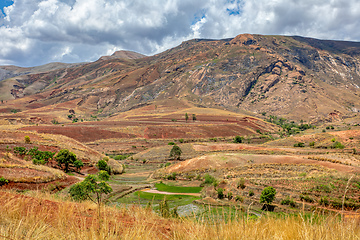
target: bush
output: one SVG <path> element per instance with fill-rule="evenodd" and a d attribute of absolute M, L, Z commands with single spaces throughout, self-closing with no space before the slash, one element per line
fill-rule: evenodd
<path fill-rule="evenodd" d="M 242 143 L 243 138 L 239 136 L 235 136 L 234 141 L 232 142 L 237 143 Z"/>
<path fill-rule="evenodd" d="M 27 153 L 27 149 L 24 147 L 14 147 L 13 152 L 14 150 L 14 154 L 21 155 L 25 155 Z"/>
<path fill-rule="evenodd" d="M 31 141 L 29 136 L 25 136 L 24 139 L 24 140 L 26 144 L 30 144 Z"/>
<path fill-rule="evenodd" d="M 309 145 L 310 147 L 314 147 L 315 146 L 315 142 L 313 141 L 309 143 Z"/>
<path fill-rule="evenodd" d="M 181 143 L 184 143 L 184 139 L 180 138 L 182 139 L 179 139 L 180 144 Z"/>
<path fill-rule="evenodd" d="M 321 197 L 319 201 L 319 204 L 322 206 L 328 206 L 329 205 L 329 201 L 327 197 L 325 196 L 326 197 Z"/>
<path fill-rule="evenodd" d="M 305 147 L 305 144 L 301 142 L 297 142 L 299 143 L 294 144 L 294 147 Z"/>
<path fill-rule="evenodd" d="M 237 185 L 237 189 L 238 188 L 244 189 L 246 187 L 244 178 L 242 178 L 238 181 Z"/>
<path fill-rule="evenodd" d="M 75 154 L 66 149 L 61 149 L 63 150 L 60 150 L 58 154 L 57 154 L 55 158 L 59 165 L 60 166 L 64 165 L 64 171 L 67 172 L 69 171 L 69 168 L 77 159 Z"/>
<path fill-rule="evenodd" d="M 9 181 L 6 179 L 2 177 L 0 177 L 0 186 L 2 186 L 8 184 Z"/>
<path fill-rule="evenodd" d="M 235 201 L 243 202 L 244 200 L 244 198 L 243 197 L 238 195 L 238 196 L 235 197 Z"/>
<path fill-rule="evenodd" d="M 175 145 L 174 145 L 170 152 L 170 156 L 169 157 L 175 160 L 180 160 L 180 159 L 182 152 L 182 151 L 179 146 Z"/>
<path fill-rule="evenodd" d="M 225 198 L 224 197 L 224 189 L 220 188 L 218 189 L 217 190 L 218 198 L 221 199 Z"/>
<path fill-rule="evenodd" d="M 335 142 L 334 143 L 331 147 L 332 148 L 344 149 L 342 148 L 346 147 L 341 143 L 337 141 Z"/>
<path fill-rule="evenodd" d="M 213 184 L 215 181 L 216 183 L 216 181 L 215 177 L 212 176 L 208 174 L 205 174 L 204 179 L 204 184 Z"/>
<path fill-rule="evenodd" d="M 248 196 L 249 194 L 250 198 L 252 196 L 254 196 L 254 191 L 253 190 L 249 190 Z"/>
<path fill-rule="evenodd" d="M 288 205 L 292 207 L 296 207 L 296 202 L 294 201 L 295 200 L 289 197 L 285 197 L 287 198 L 281 200 L 280 204 L 283 205 Z"/>
<path fill-rule="evenodd" d="M 227 195 L 227 196 L 230 201 L 233 197 L 233 193 L 230 191 Z"/>
<path fill-rule="evenodd" d="M 98 161 L 96 165 L 99 170 L 102 170 L 108 172 L 109 174 L 111 173 L 111 169 L 109 165 L 107 163 L 106 158 L 103 159 Z"/>
<path fill-rule="evenodd" d="M 300 195 L 300 200 L 303 201 L 311 203 L 315 202 L 314 201 L 314 199 L 307 195 Z"/>
<path fill-rule="evenodd" d="M 175 145 L 175 143 L 173 142 L 169 142 L 168 145 Z"/>
<path fill-rule="evenodd" d="M 275 198 L 276 192 L 276 190 L 272 187 L 271 186 L 264 188 L 264 189 L 261 194 L 260 197 L 260 203 L 262 203 L 271 204 Z"/>
<path fill-rule="evenodd" d="M 80 160 L 76 160 L 73 164 L 74 166 L 77 170 L 79 173 L 80 169 L 84 166 L 84 163 Z"/>
<path fill-rule="evenodd" d="M 176 177 L 177 173 L 173 172 L 173 173 L 167 176 L 166 179 L 171 180 L 176 180 Z"/>

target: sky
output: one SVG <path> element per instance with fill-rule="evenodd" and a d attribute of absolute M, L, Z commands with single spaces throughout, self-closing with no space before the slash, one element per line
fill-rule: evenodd
<path fill-rule="evenodd" d="M 198 38 L 206 38 L 215 39 L 230 38 L 243 33 L 281 35 L 297 35 L 322 39 L 360 41 L 360 0 L 354 0 L 12 0 L 0 0 L 0 65 L 13 65 L 25 67 L 42 65 L 51 62 L 64 62 L 69 63 L 95 61 L 101 56 L 109 55 L 118 50 L 129 50 L 148 55 L 152 55 L 176 46 L 187 40 Z"/>

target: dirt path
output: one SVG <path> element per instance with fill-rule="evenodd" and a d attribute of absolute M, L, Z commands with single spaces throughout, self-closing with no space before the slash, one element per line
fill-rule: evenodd
<path fill-rule="evenodd" d="M 160 191 L 153 189 L 145 189 L 141 191 L 144 191 L 142 192 L 154 193 L 168 195 L 184 195 L 195 196 L 200 197 L 200 193 L 178 193 L 168 192 Z"/>

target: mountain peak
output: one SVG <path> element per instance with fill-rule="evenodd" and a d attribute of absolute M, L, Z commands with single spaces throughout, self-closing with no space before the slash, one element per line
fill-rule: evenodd
<path fill-rule="evenodd" d="M 98 60 L 106 60 L 118 58 L 127 59 L 139 59 L 147 56 L 145 56 L 145 55 L 131 51 L 120 50 L 115 52 L 110 56 L 103 56 Z"/>

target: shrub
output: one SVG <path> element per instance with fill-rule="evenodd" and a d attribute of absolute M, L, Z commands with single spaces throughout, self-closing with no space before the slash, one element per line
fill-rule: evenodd
<path fill-rule="evenodd" d="M 315 202 L 314 201 L 314 199 L 307 195 L 300 195 L 300 200 L 303 201 L 311 203 Z"/>
<path fill-rule="evenodd" d="M 264 189 L 261 194 L 260 197 L 260 203 L 262 203 L 271 204 L 275 198 L 276 192 L 276 190 L 272 187 L 271 186 L 264 188 Z"/>
<path fill-rule="evenodd" d="M 295 200 L 289 197 L 285 197 L 287 198 L 281 200 L 280 204 L 283 205 L 288 205 L 292 207 L 296 207 L 296 202 L 294 201 Z"/>
<path fill-rule="evenodd" d="M 238 181 L 237 185 L 237 189 L 238 188 L 244 189 L 246 187 L 245 183 L 245 179 L 243 178 L 242 178 Z"/>
<path fill-rule="evenodd" d="M 163 202 L 162 200 L 159 204 L 159 208 L 161 216 L 165 218 L 169 218 L 171 216 L 169 208 L 168 201 L 167 202 L 166 197 L 164 197 Z"/>
<path fill-rule="evenodd" d="M 173 142 L 169 142 L 168 145 L 175 145 L 175 143 Z"/>
<path fill-rule="evenodd" d="M 224 197 L 224 189 L 220 188 L 218 189 L 217 190 L 218 198 L 221 199 L 225 198 Z"/>
<path fill-rule="evenodd" d="M 63 150 L 60 150 L 58 154 L 57 154 L 55 158 L 59 165 L 60 166 L 64 165 L 64 171 L 67 172 L 69 171 L 70 164 L 71 166 L 77 159 L 75 154 L 66 149 L 61 149 Z"/>
<path fill-rule="evenodd" d="M 233 193 L 230 191 L 227 195 L 227 196 L 230 201 L 233 197 Z"/>
<path fill-rule="evenodd" d="M 252 196 L 254 196 L 254 191 L 253 190 L 249 190 L 248 196 L 249 194 L 250 198 Z"/>
<path fill-rule="evenodd" d="M 313 141 L 309 143 L 309 145 L 310 147 L 314 147 L 315 146 L 315 142 Z"/>
<path fill-rule="evenodd" d="M 108 172 L 110 175 L 111 171 L 110 167 L 107 163 L 106 158 L 103 159 L 98 161 L 96 165 L 99 170 L 102 170 Z"/>
<path fill-rule="evenodd" d="M 176 180 L 176 177 L 177 173 L 173 172 L 173 173 L 167 176 L 166 179 L 171 180 Z"/>
<path fill-rule="evenodd" d="M 344 149 L 342 148 L 346 147 L 341 143 L 337 141 L 335 142 L 334 143 L 331 147 L 332 148 Z"/>
<path fill-rule="evenodd" d="M 25 155 L 27 153 L 27 149 L 24 147 L 14 147 L 13 152 L 14 150 L 14 154 L 21 155 Z"/>
<path fill-rule="evenodd" d="M 216 183 L 216 181 L 215 177 L 212 176 L 208 174 L 205 174 L 204 179 L 204 184 L 213 184 L 215 181 Z"/>
<path fill-rule="evenodd" d="M 179 146 L 175 145 L 174 145 L 170 152 L 170 156 L 169 157 L 175 160 L 180 160 L 181 155 L 182 151 Z"/>
<path fill-rule="evenodd" d="M 8 184 L 9 181 L 6 179 L 2 177 L 0 177 L 0 186 L 2 186 Z"/>
<path fill-rule="evenodd" d="M 180 138 L 182 139 L 179 139 L 180 144 L 181 143 L 184 143 L 184 139 Z"/>
<path fill-rule="evenodd" d="M 237 143 L 242 143 L 242 140 L 243 138 L 239 136 L 235 136 L 234 141 L 232 142 Z"/>
<path fill-rule="evenodd" d="M 244 200 L 245 199 L 241 196 L 237 195 L 235 198 L 235 201 L 243 202 Z"/>
<path fill-rule="evenodd" d="M 294 144 L 294 147 L 305 147 L 305 144 L 301 142 L 297 142 L 299 143 Z"/>
<path fill-rule="evenodd" d="M 80 170 L 84 165 L 84 163 L 80 160 L 76 160 L 73 164 L 77 171 L 79 172 Z"/>
<path fill-rule="evenodd" d="M 327 197 L 325 196 L 323 197 L 321 197 L 319 201 L 319 204 L 322 206 L 328 206 L 329 205 L 329 201 Z"/>
<path fill-rule="evenodd" d="M 31 141 L 29 136 L 25 136 L 24 139 L 24 140 L 26 144 L 30 144 Z"/>

